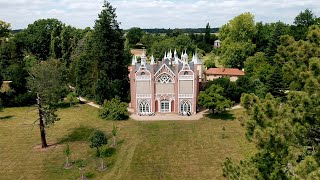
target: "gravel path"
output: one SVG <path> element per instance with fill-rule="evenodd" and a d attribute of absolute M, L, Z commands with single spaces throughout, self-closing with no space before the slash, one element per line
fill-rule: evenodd
<path fill-rule="evenodd" d="M 208 114 L 212 112 L 209 110 L 204 110 L 194 115 L 190 116 L 181 116 L 177 114 L 173 113 L 165 113 L 167 114 L 160 113 L 156 113 L 156 115 L 152 116 L 140 116 L 134 113 L 132 108 L 128 108 L 129 113 L 131 114 L 130 117 L 131 119 L 139 121 L 157 121 L 176 120 L 183 120 L 187 121 L 194 120 L 198 120 L 202 118 L 205 114 Z M 78 99 L 86 104 L 91 106 L 97 108 L 101 109 L 101 106 L 97 104 L 82 97 L 78 97 Z M 240 105 L 236 105 L 230 109 L 227 110 L 230 110 L 238 109 L 242 108 Z"/>
<path fill-rule="evenodd" d="M 85 102 L 84 103 L 93 107 L 101 109 L 101 106 L 91 101 L 89 101 L 86 99 L 82 97 L 78 97 L 78 98 L 81 102 Z"/>

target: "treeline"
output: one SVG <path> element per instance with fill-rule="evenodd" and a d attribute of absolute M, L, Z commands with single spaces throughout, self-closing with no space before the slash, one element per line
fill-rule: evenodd
<path fill-rule="evenodd" d="M 156 29 L 144 29 L 142 30 L 148 33 L 156 34 L 157 33 L 161 34 L 165 34 L 169 33 L 173 31 L 178 31 L 182 33 L 188 33 L 186 34 L 193 33 L 201 33 L 205 32 L 205 28 L 183 28 L 169 29 L 171 28 L 167 29 L 160 29 L 154 28 Z M 219 28 L 211 28 L 210 31 L 210 33 L 217 33 L 219 30 Z"/>
<path fill-rule="evenodd" d="M 207 53 L 213 50 L 214 41 L 218 39 L 216 35 L 211 33 L 212 30 L 209 23 L 208 23 L 201 33 L 201 34 L 192 33 L 186 34 L 181 31 L 174 30 L 168 31 L 163 35 L 157 34 L 145 33 L 144 30 L 137 27 L 131 28 L 126 34 L 127 46 L 131 48 L 135 48 L 137 43 L 142 43 L 147 50 L 148 55 L 152 54 L 157 58 L 161 59 L 167 51 L 176 49 L 179 55 L 186 49 L 191 58 L 193 53 L 197 50 L 200 55 L 203 56 Z"/>

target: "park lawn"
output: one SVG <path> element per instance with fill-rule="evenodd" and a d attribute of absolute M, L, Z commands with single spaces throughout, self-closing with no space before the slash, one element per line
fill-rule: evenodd
<path fill-rule="evenodd" d="M 63 151 L 68 141 L 71 149 L 71 161 L 75 162 L 81 158 L 86 161 L 85 175 L 91 179 L 222 179 L 222 164 L 227 156 L 239 160 L 253 153 L 254 149 L 253 144 L 247 142 L 244 136 L 244 131 L 236 117 L 241 116 L 243 110 L 236 110 L 227 116 L 215 117 L 206 117 L 198 121 L 172 121 L 138 122 L 133 120 L 116 122 L 103 120 L 98 117 L 98 109 L 85 105 L 77 105 L 76 107 L 59 109 L 58 113 L 61 120 L 54 125 L 47 129 L 47 139 L 49 144 L 54 144 L 48 150 L 42 151 L 36 146 L 40 144 L 40 136 L 38 126 L 32 123 L 38 118 L 34 107 L 8 108 L 0 113 L 0 179 L 77 179 L 79 175 L 79 170 L 74 163 L 73 169 L 67 170 L 63 168 L 65 158 Z M 105 159 L 109 169 L 103 172 L 97 170 L 100 161 L 95 156 L 95 150 L 89 148 L 88 137 L 94 129 L 101 129 L 110 134 L 113 122 L 118 128 L 118 144 L 115 150 L 107 146 L 106 149 L 110 152 L 110 156 Z M 225 133 L 223 138 L 223 127 L 225 127 Z"/>

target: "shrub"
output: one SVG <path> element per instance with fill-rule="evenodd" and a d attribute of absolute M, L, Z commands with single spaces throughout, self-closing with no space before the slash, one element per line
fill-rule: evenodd
<path fill-rule="evenodd" d="M 73 92 L 71 92 L 67 95 L 66 100 L 68 104 L 69 102 L 70 106 L 72 106 L 79 103 L 81 101 L 77 98 L 77 94 Z"/>
<path fill-rule="evenodd" d="M 129 116 L 127 108 L 128 108 L 128 103 L 122 102 L 121 102 L 119 97 L 115 97 L 117 98 L 114 98 L 109 101 L 106 100 L 103 105 L 102 109 L 99 112 L 99 116 L 104 119 L 113 120 L 124 120 L 128 119 Z"/>

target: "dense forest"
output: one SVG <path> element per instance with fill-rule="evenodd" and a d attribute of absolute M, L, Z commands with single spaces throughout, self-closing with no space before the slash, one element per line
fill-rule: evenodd
<path fill-rule="evenodd" d="M 59 119 L 54 114 L 53 105 L 66 96 L 68 92 L 68 86 L 74 86 L 77 94 L 93 100 L 100 104 L 115 97 L 120 101 L 129 101 L 128 65 L 131 59 L 130 48 L 140 42 L 147 48 L 148 56 L 152 54 L 157 58 L 161 58 L 166 50 L 175 49 L 179 52 L 186 50 L 190 52 L 198 51 L 201 57 L 210 54 L 213 58 L 206 60 L 205 65 L 210 63 L 214 65 L 217 56 L 222 66 L 244 69 L 246 74 L 235 82 L 231 82 L 226 77 L 208 83 L 200 104 L 211 103 L 219 96 L 219 102 L 240 102 L 246 110 L 246 116 L 241 120 L 247 131 L 246 135 L 248 140 L 256 144 L 257 150 L 256 154 L 239 162 L 228 158 L 224 163 L 224 175 L 232 179 L 310 179 L 320 176 L 320 69 L 320 19 L 307 9 L 296 16 L 293 26 L 282 22 L 267 23 L 255 22 L 254 17 L 251 13 L 244 13 L 231 20 L 219 29 L 219 37 L 211 33 L 217 30 L 211 28 L 209 24 L 200 33 L 196 30 L 165 30 L 161 36 L 157 31 L 155 34 L 139 28 L 132 28 L 126 33 L 119 27 L 119 23 L 116 19 L 115 9 L 106 2 L 93 28 L 80 29 L 67 25 L 56 19 L 39 19 L 25 29 L 13 34 L 9 24 L 0 20 L 0 81 L 11 81 L 10 88 L 0 93 L 1 105 L 5 107 L 33 105 L 37 103 L 41 120 L 41 115 L 53 122 Z M 222 42 L 222 47 L 218 49 L 213 49 L 213 42 L 219 38 Z"/>

